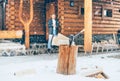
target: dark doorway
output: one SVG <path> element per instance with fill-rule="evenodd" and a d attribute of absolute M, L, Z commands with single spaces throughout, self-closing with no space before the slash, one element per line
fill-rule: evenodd
<path fill-rule="evenodd" d="M 0 30 L 2 30 L 2 5 L 0 3 Z"/>
<path fill-rule="evenodd" d="M 8 3 L 8 0 L 0 0 L 0 30 L 2 30 L 6 29 L 5 24 L 5 17 L 6 13 L 5 15 L 6 8 L 6 4 Z"/>
<path fill-rule="evenodd" d="M 45 30 L 46 34 L 46 40 L 48 40 L 48 21 L 51 17 L 52 14 L 56 14 L 57 16 L 57 0 L 46 0 L 45 5 L 46 3 L 46 32 Z"/>

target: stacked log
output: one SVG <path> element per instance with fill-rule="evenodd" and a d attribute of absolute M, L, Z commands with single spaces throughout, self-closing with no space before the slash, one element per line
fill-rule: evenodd
<path fill-rule="evenodd" d="M 65 7 L 64 4 L 64 0 L 58 0 L 58 16 L 61 28 L 61 33 L 64 33 L 64 15 L 65 17 L 64 12 Z"/>
<path fill-rule="evenodd" d="M 45 11 L 44 0 L 34 0 L 34 11 L 35 15 L 34 13 L 34 18 L 31 24 L 30 25 L 30 34 L 33 35 L 33 34 L 44 35 L 44 30 L 45 26 L 44 28 L 45 18 Z M 24 29 L 23 25 L 20 21 L 19 17 L 18 13 L 19 15 L 19 8 L 20 0 L 9 0 L 9 1 L 6 7 L 6 26 L 8 29 L 9 30 L 13 30 L 11 29 L 16 30 L 22 30 Z M 29 0 L 25 0 L 27 1 L 24 1 L 24 4 L 23 13 L 24 11 L 23 16 L 24 18 L 29 19 Z"/>
<path fill-rule="evenodd" d="M 14 30 L 15 26 L 14 23 L 15 25 L 15 4 L 14 0 L 9 0 L 8 3 L 10 3 L 6 5 L 6 28 L 9 30 Z"/>

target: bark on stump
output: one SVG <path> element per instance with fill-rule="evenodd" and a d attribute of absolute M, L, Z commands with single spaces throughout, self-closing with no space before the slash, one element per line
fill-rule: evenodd
<path fill-rule="evenodd" d="M 58 62 L 57 69 L 57 73 L 68 75 L 75 74 L 76 72 L 76 60 L 78 49 L 78 48 L 79 47 L 75 46 L 62 45 L 59 47 L 59 51 Z"/>

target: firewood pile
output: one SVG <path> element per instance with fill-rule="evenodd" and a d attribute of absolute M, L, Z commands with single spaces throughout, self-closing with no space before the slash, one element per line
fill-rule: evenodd
<path fill-rule="evenodd" d="M 9 41 L 4 40 L 0 40 L 0 55 L 3 56 L 9 56 L 22 55 L 26 55 L 26 53 L 25 46 L 20 44 L 21 43 L 16 43 Z"/>
<path fill-rule="evenodd" d="M 47 54 L 47 43 L 40 43 L 42 44 L 38 43 L 33 43 L 35 44 L 30 44 L 30 48 L 26 50 L 26 54 L 29 55 L 34 55 L 43 54 Z M 58 53 L 58 46 L 53 46 L 51 50 L 51 54 L 56 53 Z"/>
<path fill-rule="evenodd" d="M 109 77 L 104 73 L 103 68 L 96 66 L 94 67 L 89 67 L 81 68 L 81 75 L 87 77 L 92 77 L 100 79 L 108 79 Z"/>

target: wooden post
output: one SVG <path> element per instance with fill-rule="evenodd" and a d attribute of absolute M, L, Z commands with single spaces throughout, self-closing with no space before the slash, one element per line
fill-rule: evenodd
<path fill-rule="evenodd" d="M 24 20 L 22 17 L 23 7 L 23 0 L 20 0 L 19 14 L 19 18 L 23 25 L 24 25 L 25 33 L 25 45 L 27 50 L 30 46 L 30 34 L 29 29 L 30 31 L 29 26 L 33 19 L 33 0 L 30 0 L 30 18 L 28 20 Z"/>
<path fill-rule="evenodd" d="M 57 72 L 58 73 L 68 75 L 77 73 L 76 72 L 76 56 L 78 51 L 78 47 L 76 46 L 71 46 L 71 47 L 67 45 L 61 45 L 59 48 L 59 55 L 58 59 Z"/>
<path fill-rule="evenodd" d="M 84 20 L 85 31 L 84 34 L 84 51 L 87 52 L 91 52 L 92 50 L 92 0 L 84 0 L 84 7 L 85 11 Z"/>

